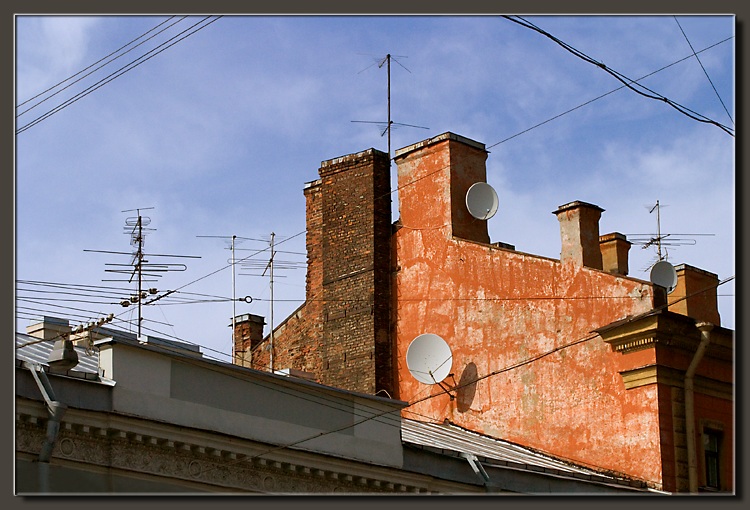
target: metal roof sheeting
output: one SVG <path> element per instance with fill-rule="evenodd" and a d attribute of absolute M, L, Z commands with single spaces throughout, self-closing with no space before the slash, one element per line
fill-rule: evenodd
<path fill-rule="evenodd" d="M 54 345 L 54 340 L 42 341 L 36 337 L 17 332 L 15 342 L 15 359 L 30 362 L 42 365 L 48 366 L 48 357 Z M 99 375 L 99 357 L 98 350 L 95 348 L 91 354 L 87 354 L 85 349 L 78 345 L 74 345 L 79 361 L 77 366 L 67 372 L 72 375 L 77 372 L 79 373 Z"/>
<path fill-rule="evenodd" d="M 619 478 L 558 459 L 506 441 L 477 433 L 449 423 L 445 424 L 430 423 L 407 419 L 402 419 L 402 441 L 423 448 L 435 450 L 442 454 L 459 456 L 463 453 L 472 454 L 487 466 L 502 466 L 598 482 L 636 487 L 644 487 L 643 482 Z"/>

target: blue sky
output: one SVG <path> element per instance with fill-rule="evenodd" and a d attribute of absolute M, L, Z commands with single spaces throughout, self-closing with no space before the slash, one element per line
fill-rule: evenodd
<path fill-rule="evenodd" d="M 105 60 L 64 84 L 70 87 L 40 103 L 48 94 L 19 106 L 16 112 L 16 237 L 17 327 L 22 332 L 31 319 L 45 314 L 70 318 L 74 325 L 112 312 L 117 327 L 134 330 L 135 312 L 118 304 L 135 286 L 101 280 L 115 278 L 106 264 L 129 262 L 128 256 L 84 250 L 131 251 L 124 223 L 140 207 L 155 230 L 146 236 L 145 253 L 199 256 L 168 261 L 187 264 L 187 271 L 166 273 L 154 287 L 180 291 L 144 309 L 144 332 L 200 344 L 207 355 L 221 358 L 229 353 L 232 285 L 229 242 L 220 236 L 267 240 L 274 231 L 280 261 L 304 262 L 304 183 L 317 179 L 320 162 L 373 147 L 385 151 L 388 146 L 377 125 L 352 121 L 387 121 L 387 72 L 379 61 L 391 53 L 391 117 L 394 122 L 429 128 L 399 127 L 391 132 L 394 150 L 450 130 L 488 146 L 488 181 L 499 194 L 500 208 L 489 224 L 491 240 L 513 244 L 520 251 L 559 259 L 560 229 L 552 211 L 569 201 L 582 200 L 604 207 L 600 233 L 655 234 L 654 202 L 661 203 L 661 230 L 696 244 L 667 247 L 668 261 L 712 271 L 722 280 L 735 276 L 735 138 L 715 125 L 695 121 L 665 103 L 636 94 L 603 70 L 581 59 L 539 33 L 498 16 L 226 16 L 221 18 L 152 16 L 20 16 L 16 18 L 16 104 L 20 104 L 104 58 L 152 29 L 153 38 L 98 70 Z M 735 19 L 731 16 L 662 16 L 534 16 L 524 18 L 577 50 L 636 81 L 655 92 L 734 131 Z M 274 289 L 274 316 L 277 324 L 304 300 L 304 269 L 278 268 Z M 236 268 L 235 296 L 253 296 L 253 303 L 235 303 L 236 312 L 270 316 L 269 278 L 240 274 L 254 271 Z M 201 29 L 36 124 L 34 120 L 196 23 Z M 646 280 L 657 252 L 632 246 L 629 275 Z M 722 325 L 734 328 L 735 286 L 732 280 L 718 289 Z M 236 257 L 247 257 L 269 243 L 242 239 Z M 251 260 L 268 261 L 264 252 Z M 394 192 L 394 220 L 399 196 Z"/>

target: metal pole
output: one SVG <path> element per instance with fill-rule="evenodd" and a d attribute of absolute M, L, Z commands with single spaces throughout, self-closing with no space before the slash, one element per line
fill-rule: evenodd
<path fill-rule="evenodd" d="M 235 287 L 235 243 L 236 235 L 233 235 L 231 242 L 231 253 L 232 275 L 232 339 L 231 343 L 232 363 L 236 363 L 235 356 L 236 355 L 235 348 L 235 344 L 236 310 Z"/>
<path fill-rule="evenodd" d="M 269 265 L 270 273 L 270 369 L 273 374 L 274 371 L 274 290 L 273 283 L 274 247 L 274 239 L 275 235 L 272 231 L 270 243 L 271 253 Z"/>
<path fill-rule="evenodd" d="M 657 199 L 655 207 L 657 214 L 657 250 L 658 258 L 661 262 L 662 258 L 661 242 L 660 219 L 660 211 L 659 200 Z"/>
<path fill-rule="evenodd" d="M 142 235 L 142 218 L 139 212 L 137 221 L 138 231 L 138 249 L 137 253 L 138 261 L 138 313 L 138 331 L 137 335 L 140 342 L 142 334 L 141 332 L 142 318 L 142 263 L 143 259 L 142 244 L 143 240 Z"/>
<path fill-rule="evenodd" d="M 387 61 L 387 92 L 388 96 L 387 100 L 388 104 L 388 125 L 387 129 L 388 133 L 388 156 L 390 161 L 391 155 L 391 123 L 392 125 L 391 116 L 391 90 L 390 65 L 391 55 L 388 53 L 386 57 Z"/>

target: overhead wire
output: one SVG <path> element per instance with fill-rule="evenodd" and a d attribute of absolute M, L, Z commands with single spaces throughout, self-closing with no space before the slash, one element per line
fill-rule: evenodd
<path fill-rule="evenodd" d="M 729 112 L 720 95 L 698 55 L 695 51 L 692 44 L 689 39 L 682 26 L 676 16 L 674 16 L 675 21 L 689 46 L 709 82 L 732 124 L 734 125 L 734 122 L 732 116 Z"/>
<path fill-rule="evenodd" d="M 733 129 L 677 103 L 660 94 L 629 78 L 580 51 L 530 22 L 519 16 L 501 16 L 506 19 L 537 32 L 553 41 L 574 55 L 600 68 L 624 84 L 624 86 L 644 97 L 661 101 L 665 103 L 684 115 L 699 122 L 715 125 L 728 134 L 734 137 Z M 639 87 L 644 90 L 639 90 Z"/>
<path fill-rule="evenodd" d="M 501 144 L 544 125 L 563 116 L 579 109 L 620 90 L 627 87 L 623 85 L 603 94 L 589 100 L 539 123 L 521 131 L 494 144 L 485 147 L 489 149 Z M 671 63 L 652 72 L 642 76 L 633 81 L 637 82 L 669 68 L 675 65 L 691 58 L 692 54 L 683 58 Z M 732 36 L 723 40 L 713 44 L 699 51 L 701 53 L 732 39 Z"/>
<path fill-rule="evenodd" d="M 112 56 L 115 55 L 177 16 L 172 16 L 156 26 L 123 46 L 78 72 L 23 102 L 19 103 L 16 107 L 16 109 L 36 99 L 78 76 Z M 181 19 L 172 24 L 153 35 L 127 51 L 115 57 L 78 79 L 30 107 L 22 112 L 15 114 L 17 118 L 33 109 L 85 78 L 117 59 L 136 49 L 136 48 L 188 17 L 184 15 Z"/>
<path fill-rule="evenodd" d="M 81 99 L 110 82 L 144 63 L 162 52 L 210 25 L 223 16 L 217 16 L 212 20 L 205 22 L 212 16 L 207 16 L 190 27 L 134 60 L 102 79 L 72 97 L 16 130 L 17 135 L 27 130 Z M 197 26 L 205 23 L 201 26 Z"/>

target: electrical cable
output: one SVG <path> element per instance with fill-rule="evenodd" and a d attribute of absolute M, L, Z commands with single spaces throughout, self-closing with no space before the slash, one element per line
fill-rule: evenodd
<path fill-rule="evenodd" d="M 590 63 L 600 68 L 624 84 L 624 86 L 641 95 L 648 98 L 662 101 L 684 115 L 699 122 L 711 124 L 717 126 L 734 138 L 733 129 L 698 113 L 671 100 L 651 90 L 644 86 L 599 62 L 571 46 L 519 16 L 502 16 L 503 18 L 535 31 L 550 39 L 571 53 L 585 61 Z M 646 93 L 633 86 L 634 84 L 646 91 Z"/>
<path fill-rule="evenodd" d="M 101 59 L 53 86 L 23 102 L 16 106 L 16 109 L 41 96 L 67 82 L 124 49 L 175 17 L 176 16 L 172 16 L 145 33 Z M 175 25 L 188 16 L 184 16 L 179 20 L 165 28 L 127 51 L 96 68 L 90 72 L 42 100 L 38 102 L 26 110 L 16 115 L 17 118 L 33 109 L 75 84 L 117 59 L 132 51 L 149 40 Z"/>
<path fill-rule="evenodd" d="M 186 35 L 184 34 L 198 25 L 206 21 L 211 16 L 208 16 L 167 41 L 156 48 L 151 50 L 137 59 L 119 69 L 96 83 L 80 92 L 46 113 L 16 130 L 17 135 L 29 129 L 35 125 L 43 121 L 110 82 L 142 64 L 181 41 L 194 34 L 221 18 L 221 15 L 194 30 Z M 178 36 L 183 36 L 174 41 Z"/>
<path fill-rule="evenodd" d="M 675 21 L 680 29 L 685 39 L 709 82 L 732 124 L 734 125 L 733 119 L 708 73 L 702 62 L 695 51 L 682 26 L 675 15 L 674 17 Z"/>

